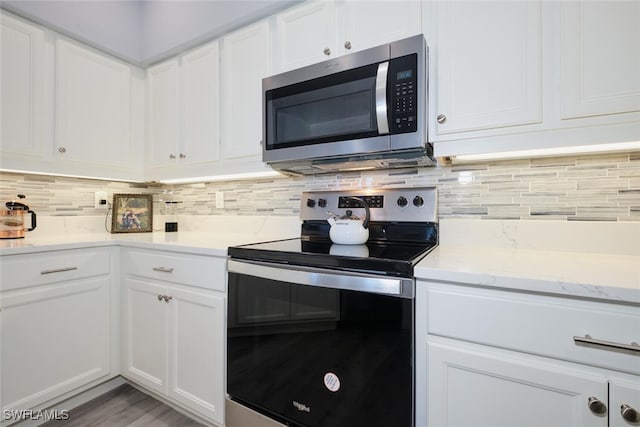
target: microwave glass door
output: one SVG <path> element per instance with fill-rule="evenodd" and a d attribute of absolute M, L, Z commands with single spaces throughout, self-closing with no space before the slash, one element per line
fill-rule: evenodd
<path fill-rule="evenodd" d="M 378 128 L 376 118 L 376 76 L 378 67 L 378 63 L 276 89 L 267 92 L 266 97 L 267 128 L 267 149 L 283 148 L 369 137 L 378 135 Z"/>

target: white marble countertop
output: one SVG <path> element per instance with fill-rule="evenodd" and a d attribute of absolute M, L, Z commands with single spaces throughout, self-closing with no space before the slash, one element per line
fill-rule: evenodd
<path fill-rule="evenodd" d="M 640 223 L 634 222 L 503 221 L 463 220 L 440 221 L 440 245 L 416 266 L 415 275 L 420 279 L 543 293 L 640 304 Z"/>
<path fill-rule="evenodd" d="M 295 237 L 299 236 L 299 222 L 296 218 L 278 217 L 257 217 L 219 216 L 194 219 L 190 218 L 183 218 L 178 232 L 170 232 L 158 231 L 142 233 L 120 233 L 112 234 L 104 230 L 104 218 L 100 216 L 93 218 L 45 218 L 35 233 L 26 233 L 25 238 L 0 240 L 0 255 L 11 255 L 88 247 L 117 245 L 216 256 L 227 256 L 227 247 L 238 245 Z"/>
<path fill-rule="evenodd" d="M 598 226 L 598 245 L 581 240 L 582 236 L 594 237 L 593 225 L 586 225 L 543 224 L 548 236 L 557 236 L 556 241 L 547 236 L 542 243 L 534 243 L 540 233 L 539 224 L 482 222 L 482 227 L 472 221 L 458 222 L 441 222 L 440 246 L 419 263 L 415 270 L 416 277 L 420 279 L 591 298 L 640 304 L 640 251 L 637 243 L 640 239 L 640 224 L 626 224 Z M 193 227 L 174 233 L 157 232 L 149 233 L 111 234 L 104 231 L 88 230 L 55 234 L 47 233 L 27 235 L 26 239 L 0 240 L 0 255 L 8 255 L 88 247 L 117 245 L 225 257 L 229 246 L 295 237 L 299 235 L 299 224 L 286 219 L 260 218 L 241 219 L 230 218 L 221 226 L 221 218 L 216 218 L 216 227 L 210 226 L 207 231 L 195 231 Z M 602 243 L 615 242 L 608 247 Z M 568 237 L 574 239 L 568 245 Z"/>

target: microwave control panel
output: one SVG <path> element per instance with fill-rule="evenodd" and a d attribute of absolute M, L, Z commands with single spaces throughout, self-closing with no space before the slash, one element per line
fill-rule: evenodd
<path fill-rule="evenodd" d="M 417 55 L 413 54 L 391 60 L 389 72 L 390 103 L 390 130 L 393 134 L 413 132 L 417 131 L 417 96 L 418 92 L 417 77 L 418 73 L 417 66 Z"/>

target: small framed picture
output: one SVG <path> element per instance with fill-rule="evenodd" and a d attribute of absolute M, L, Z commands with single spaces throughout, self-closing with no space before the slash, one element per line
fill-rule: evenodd
<path fill-rule="evenodd" d="M 140 194 L 114 194 L 112 207 L 113 211 L 111 233 L 151 232 L 153 224 L 153 199 L 152 195 Z"/>

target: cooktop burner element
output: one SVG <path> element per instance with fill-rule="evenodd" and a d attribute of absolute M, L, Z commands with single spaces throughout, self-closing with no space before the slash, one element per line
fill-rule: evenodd
<path fill-rule="evenodd" d="M 438 243 L 438 232 L 436 212 L 436 189 L 431 187 L 417 188 L 306 192 L 302 194 L 300 215 L 302 222 L 300 238 L 259 243 L 228 248 L 232 258 L 299 266 L 321 268 L 405 277 L 413 277 L 413 267 Z M 332 243 L 329 234 L 331 226 L 326 220 L 332 215 L 365 217 L 365 209 L 355 197 L 369 206 L 369 240 L 364 245 L 339 245 Z"/>

